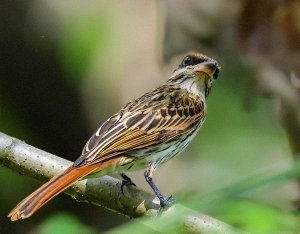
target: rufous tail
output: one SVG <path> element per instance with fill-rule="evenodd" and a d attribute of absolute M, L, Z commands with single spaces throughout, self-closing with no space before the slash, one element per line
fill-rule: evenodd
<path fill-rule="evenodd" d="M 69 187 L 77 181 L 94 171 L 98 168 L 99 170 L 99 165 L 95 164 L 77 168 L 72 166 L 64 171 L 64 172 L 54 177 L 48 182 L 43 185 L 38 189 L 22 201 L 9 213 L 8 217 L 10 217 L 12 222 L 20 219 L 24 219 L 29 217 L 33 214 L 41 207 L 57 195 L 64 190 Z"/>

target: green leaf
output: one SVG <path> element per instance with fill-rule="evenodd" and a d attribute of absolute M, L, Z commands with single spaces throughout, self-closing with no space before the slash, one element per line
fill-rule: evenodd
<path fill-rule="evenodd" d="M 105 13 L 104 15 L 98 12 L 96 13 L 91 12 L 87 15 L 76 15 L 76 18 L 66 19 L 62 27 L 61 33 L 59 41 L 59 50 L 62 64 L 64 68 L 71 78 L 71 81 L 76 83 L 80 82 L 84 74 L 91 63 L 95 58 L 96 54 L 104 54 L 107 47 L 108 40 L 110 33 L 108 18 Z"/>
<path fill-rule="evenodd" d="M 86 226 L 79 221 L 76 217 L 70 214 L 66 213 L 59 213 L 51 216 L 39 226 L 39 232 L 37 233 L 46 234 L 80 234 L 91 234 L 96 232 L 91 229 L 92 228 Z"/>
<path fill-rule="evenodd" d="M 290 212 L 284 211 L 280 209 L 261 203 L 256 202 L 248 200 L 239 200 L 237 201 L 228 201 L 220 205 L 216 213 L 216 217 L 222 220 L 235 226 L 248 231 L 252 233 L 259 234 L 287 233 L 294 233 L 300 230 L 300 218 Z"/>

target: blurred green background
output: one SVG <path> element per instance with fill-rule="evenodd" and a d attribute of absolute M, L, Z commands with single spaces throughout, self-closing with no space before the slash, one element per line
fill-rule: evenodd
<path fill-rule="evenodd" d="M 254 183 L 261 178 L 284 173 L 292 168 L 300 152 L 300 82 L 298 78 L 300 73 L 300 4 L 298 0 L 281 1 L 221 0 L 205 1 L 181 0 L 149 1 L 145 0 L 111 1 L 48 0 L 42 1 L 1 1 L 0 6 L 0 131 L 25 141 L 29 144 L 68 159 L 75 160 L 81 153 L 82 148 L 89 137 L 100 124 L 129 101 L 164 82 L 176 67 L 186 52 L 196 50 L 215 58 L 222 67 L 220 75 L 208 99 L 208 114 L 204 125 L 196 138 L 185 152 L 165 165 L 153 177 L 165 195 L 173 194 L 180 202 L 237 227 L 255 233 L 296 233 L 300 231 L 298 210 L 299 188 L 295 176 L 300 173 L 296 166 L 292 179 L 286 178 L 281 182 L 262 187 Z M 77 202 L 64 195 L 60 195 L 28 220 L 12 223 L 5 216 L 22 199 L 40 184 L 0 166 L 0 233 L 98 233 L 109 230 L 122 233 L 138 230 L 140 224 L 101 208 Z M 143 178 L 143 172 L 129 174 L 137 185 L 150 191 Z M 255 182 L 240 196 L 238 182 L 247 180 Z M 234 199 L 221 191 L 225 188 L 233 188 L 238 199 Z M 205 199 L 210 193 L 220 196 L 215 203 Z M 167 231 L 180 231 L 171 223 Z M 273 181 L 280 180 L 284 177 L 275 177 Z"/>

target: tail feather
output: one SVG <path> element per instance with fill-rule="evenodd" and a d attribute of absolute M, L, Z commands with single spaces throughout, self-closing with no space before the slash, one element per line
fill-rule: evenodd
<path fill-rule="evenodd" d="M 19 219 L 24 219 L 29 217 L 50 200 L 64 190 L 69 187 L 77 181 L 82 178 L 99 168 L 98 164 L 91 165 L 77 168 L 71 167 L 67 169 L 62 173 L 54 177 L 22 201 L 9 213 L 8 217 L 10 217 L 11 221 L 15 221 Z"/>

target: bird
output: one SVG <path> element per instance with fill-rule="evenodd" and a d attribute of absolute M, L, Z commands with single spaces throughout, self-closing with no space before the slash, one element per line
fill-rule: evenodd
<path fill-rule="evenodd" d="M 126 104 L 121 110 L 106 120 L 89 139 L 83 149 L 81 156 L 68 168 L 60 174 L 55 176 L 18 204 L 8 215 L 11 221 L 28 218 L 53 198 L 79 180 L 92 176 L 102 176 L 115 172 L 122 173 L 124 180 L 131 181 L 124 173 L 144 169 L 144 177 L 158 198 L 162 207 L 171 205 L 175 199 L 171 196 L 165 198 L 153 180 L 154 171 L 164 163 L 183 151 L 195 136 L 205 120 L 207 109 L 206 100 L 215 81 L 218 77 L 220 69 L 217 61 L 199 52 L 191 52 L 186 55 L 167 81 L 163 84 Z"/>

